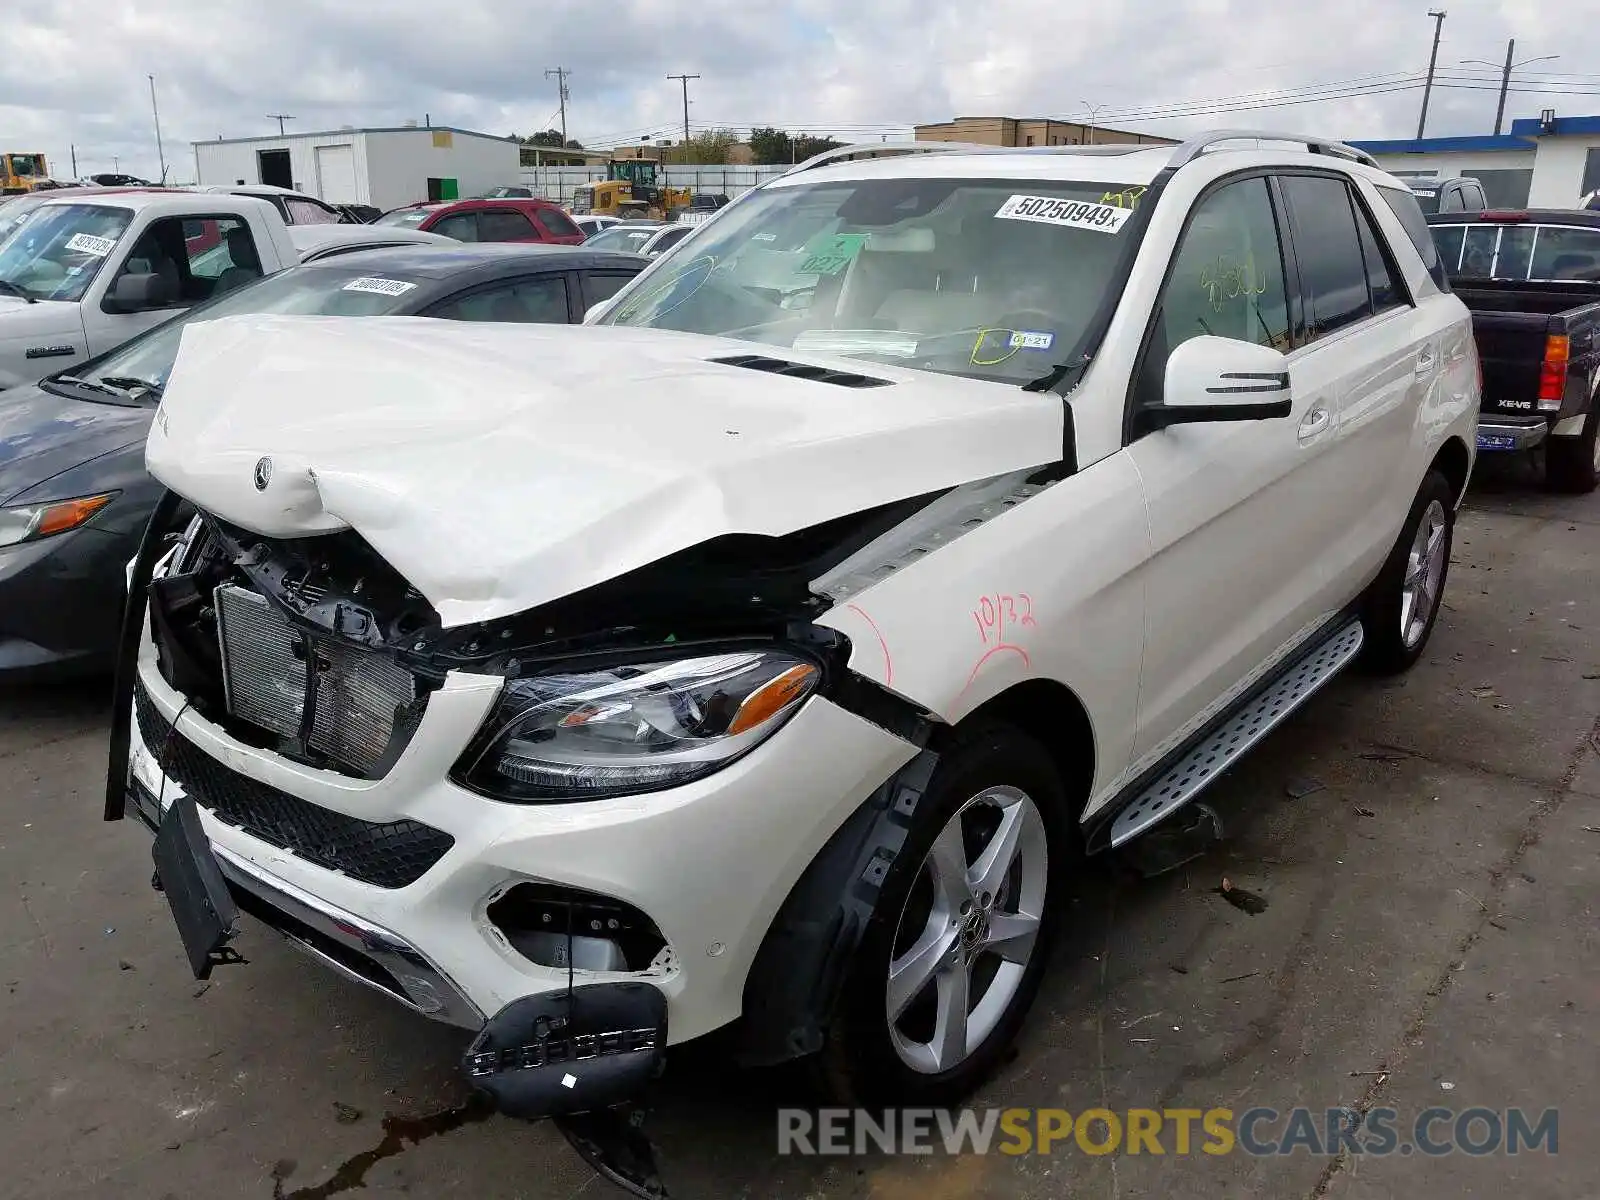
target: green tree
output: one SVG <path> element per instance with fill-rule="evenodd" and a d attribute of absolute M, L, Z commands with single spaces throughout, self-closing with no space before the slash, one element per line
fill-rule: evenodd
<path fill-rule="evenodd" d="M 790 164 L 793 146 L 788 132 L 771 127 L 760 127 L 751 130 L 749 138 L 754 163 L 762 165 Z"/>
<path fill-rule="evenodd" d="M 812 156 L 840 148 L 846 144 L 826 136 L 801 135 L 796 138 L 795 155 L 797 161 L 803 161 Z"/>
<path fill-rule="evenodd" d="M 691 136 L 687 142 L 681 142 L 669 152 L 672 161 L 688 164 L 720 165 L 726 163 L 729 149 L 740 141 L 739 136 L 733 129 L 724 128 L 705 131 Z"/>

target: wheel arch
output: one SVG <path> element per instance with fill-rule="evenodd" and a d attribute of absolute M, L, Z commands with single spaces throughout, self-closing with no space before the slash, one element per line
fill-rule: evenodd
<path fill-rule="evenodd" d="M 955 731 L 979 722 L 996 721 L 1012 726 L 1038 742 L 1054 761 L 1067 796 L 1076 804 L 1086 803 L 1093 789 L 1097 761 L 1094 727 L 1087 708 L 1071 687 L 1051 678 L 1034 678 L 1011 685 L 963 717 Z M 1082 809 L 1071 814 L 1076 823 Z"/>
<path fill-rule="evenodd" d="M 1460 437 L 1452 435 L 1443 443 L 1430 464 L 1430 469 L 1437 469 L 1443 474 L 1450 485 L 1458 506 L 1464 498 L 1471 467 L 1471 456 L 1466 444 Z"/>

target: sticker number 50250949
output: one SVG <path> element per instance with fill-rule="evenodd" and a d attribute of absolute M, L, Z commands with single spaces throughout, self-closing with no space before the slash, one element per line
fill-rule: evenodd
<path fill-rule="evenodd" d="M 996 218 L 1044 223 L 1116 234 L 1131 215 L 1132 210 L 1108 204 L 1069 200 L 1056 197 L 1021 195 L 1010 196 L 995 214 Z"/>

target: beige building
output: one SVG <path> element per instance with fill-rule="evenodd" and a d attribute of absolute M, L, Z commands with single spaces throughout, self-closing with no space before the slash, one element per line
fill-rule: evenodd
<path fill-rule="evenodd" d="M 914 126 L 915 138 L 920 141 L 950 141 L 1009 147 L 1022 147 L 1089 144 L 1175 144 L 1174 140 L 1152 135 L 1042 118 L 995 117 L 958 117 L 948 122 Z"/>

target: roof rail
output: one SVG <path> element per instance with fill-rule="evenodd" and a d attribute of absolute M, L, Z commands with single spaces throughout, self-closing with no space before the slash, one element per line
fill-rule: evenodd
<path fill-rule="evenodd" d="M 858 155 L 875 154 L 926 153 L 990 153 L 1014 149 L 1010 148 L 949 141 L 904 141 L 898 142 L 857 143 L 840 147 L 817 154 L 795 165 L 778 177 L 783 177 Z"/>
<path fill-rule="evenodd" d="M 1340 142 L 1300 134 L 1253 130 L 1220 130 L 1199 135 L 1182 143 L 1175 152 L 1168 166 L 1175 169 L 1187 164 L 1221 143 L 1239 141 L 1274 142 L 1288 142 L 1302 144 L 1310 153 L 1342 158 L 1378 168 L 1376 160 L 1366 152 Z"/>

